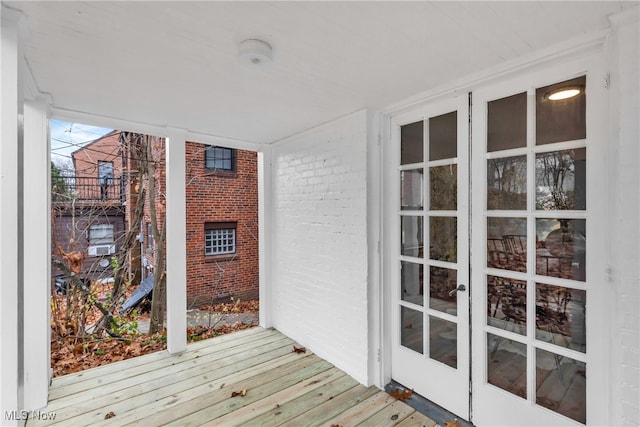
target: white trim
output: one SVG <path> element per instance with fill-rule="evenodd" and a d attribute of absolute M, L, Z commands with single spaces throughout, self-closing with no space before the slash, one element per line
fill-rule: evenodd
<path fill-rule="evenodd" d="M 626 9 L 620 12 L 608 16 L 609 21 L 616 27 L 621 27 L 629 24 L 636 23 L 640 20 L 640 6 L 637 7 Z"/>
<path fill-rule="evenodd" d="M 272 203 L 273 196 L 272 157 L 271 148 L 267 147 L 264 151 L 257 153 L 258 159 L 258 219 L 259 235 L 258 239 L 259 251 L 259 319 L 260 326 L 267 328 L 273 326 L 273 297 L 272 268 L 273 264 L 272 233 L 273 222 Z"/>
<path fill-rule="evenodd" d="M 24 200 L 24 257 L 25 261 L 24 278 L 24 293 L 28 301 L 27 305 L 28 313 L 24 320 L 25 331 L 24 352 L 24 409 L 33 410 L 46 406 L 48 394 L 50 358 L 50 294 L 51 272 L 50 266 L 51 250 L 50 191 L 50 157 L 48 128 L 47 105 L 41 102 L 27 101 L 24 107 L 24 140 L 25 162 L 24 188 L 28 190 L 28 196 Z M 32 242 L 46 243 L 36 245 Z"/>
<path fill-rule="evenodd" d="M 166 266 L 167 278 L 166 283 L 167 329 L 167 351 L 172 354 L 179 353 L 185 350 L 187 345 L 186 334 L 186 285 L 187 281 L 186 264 L 186 194 L 185 161 L 186 131 L 173 128 L 166 128 L 167 141 L 165 145 L 166 155 L 166 215 L 165 219 L 166 233 Z"/>

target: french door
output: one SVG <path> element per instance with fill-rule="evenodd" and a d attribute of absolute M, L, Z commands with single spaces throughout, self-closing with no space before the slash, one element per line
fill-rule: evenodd
<path fill-rule="evenodd" d="M 391 118 L 391 140 L 386 153 L 386 225 L 389 230 L 386 260 L 390 324 L 391 378 L 476 425 L 562 425 L 607 424 L 607 414 L 601 403 L 607 401 L 606 287 L 607 283 L 606 188 L 606 134 L 603 126 L 607 103 L 598 63 L 581 61 L 554 67 L 477 89 L 468 96 L 438 102 Z M 473 131 L 469 142 L 469 123 Z"/>
<path fill-rule="evenodd" d="M 393 229 L 398 230 L 393 235 L 396 254 L 390 267 L 395 285 L 391 297 L 391 315 L 394 320 L 392 330 L 392 372 L 395 380 L 447 408 L 461 417 L 468 418 L 469 400 L 469 304 L 468 190 L 468 98 L 466 94 L 458 98 L 394 118 L 392 125 L 396 149 L 394 153 L 389 153 L 396 165 L 390 180 Z"/>

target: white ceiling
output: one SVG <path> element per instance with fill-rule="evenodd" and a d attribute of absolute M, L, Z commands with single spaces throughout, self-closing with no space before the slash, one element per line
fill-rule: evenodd
<path fill-rule="evenodd" d="M 39 89 L 52 95 L 56 107 L 157 125 L 166 125 L 203 133 L 257 142 L 271 142 L 365 107 L 383 107 L 448 82 L 562 41 L 608 27 L 607 15 L 638 5 L 638 1 L 557 2 L 140 2 L 2 2 L 25 13 L 30 34 L 24 52 Z M 274 64 L 265 68 L 248 68 L 237 59 L 238 43 L 246 38 L 260 38 L 273 45 Z"/>

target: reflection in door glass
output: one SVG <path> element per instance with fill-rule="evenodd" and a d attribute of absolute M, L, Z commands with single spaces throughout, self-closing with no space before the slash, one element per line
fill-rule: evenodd
<path fill-rule="evenodd" d="M 558 142 L 586 139 L 586 76 L 577 78 L 541 88 L 536 90 L 536 145 L 540 145 Z M 574 96 L 554 100 L 553 94 L 563 90 L 574 90 Z"/>
<path fill-rule="evenodd" d="M 523 335 L 526 335 L 527 296 L 526 281 L 512 279 L 494 276 L 487 276 L 487 321 L 488 325 L 503 329 Z"/>
<path fill-rule="evenodd" d="M 429 220 L 430 227 L 429 242 L 430 253 L 429 258 L 435 260 L 451 262 L 456 262 L 457 258 L 457 217 L 430 217 Z"/>
<path fill-rule="evenodd" d="M 507 391 L 523 398 L 527 397 L 527 376 L 526 372 L 527 352 L 527 345 L 489 333 L 487 335 L 487 374 L 488 382 Z"/>
<path fill-rule="evenodd" d="M 586 291 L 551 285 L 536 283 L 536 339 L 585 353 L 586 349 L 586 332 L 585 319 Z"/>
<path fill-rule="evenodd" d="M 488 120 L 487 151 L 491 152 L 522 147 L 526 147 L 527 111 L 527 94 L 525 92 L 493 101 L 488 103 Z"/>
<path fill-rule="evenodd" d="M 526 232 L 527 222 L 526 218 L 507 218 L 489 217 L 487 220 L 487 266 L 491 268 L 495 268 L 514 271 L 526 272 L 527 253 L 526 236 Z"/>
<path fill-rule="evenodd" d="M 582 423 L 586 423 L 586 363 L 540 349 L 536 349 L 536 403 L 542 406 Z"/>
<path fill-rule="evenodd" d="M 415 263 L 401 261 L 401 296 L 402 300 L 423 306 L 423 277 L 424 265 Z"/>
<path fill-rule="evenodd" d="M 452 295 L 448 294 L 457 287 L 457 271 L 450 269 L 430 266 L 430 272 L 429 295 L 429 304 L 430 308 L 453 315 L 457 315 L 457 292 Z"/>
<path fill-rule="evenodd" d="M 457 157 L 457 112 L 453 112 L 435 117 L 429 118 L 429 161 L 453 158 Z"/>
<path fill-rule="evenodd" d="M 487 209 L 494 210 L 525 210 L 527 201 L 527 165 L 526 156 L 517 156 L 487 160 Z"/>
<path fill-rule="evenodd" d="M 424 161 L 424 155 L 423 157 L 424 150 L 423 143 L 424 139 L 423 130 L 423 121 L 413 123 L 401 126 L 401 165 L 416 163 L 420 163 Z"/>
<path fill-rule="evenodd" d="M 536 210 L 584 210 L 586 206 L 586 148 L 536 154 L 535 166 L 536 180 Z"/>
<path fill-rule="evenodd" d="M 423 218 L 419 216 L 401 216 L 401 254 L 403 255 L 417 257 L 422 257 L 423 253 Z"/>
<path fill-rule="evenodd" d="M 401 210 L 422 210 L 424 205 L 423 200 L 423 169 L 416 169 L 414 170 L 407 170 L 401 171 Z"/>
<path fill-rule="evenodd" d="M 456 369 L 457 367 L 457 324 L 452 322 L 431 316 L 429 317 L 430 329 L 429 357 Z"/>
<path fill-rule="evenodd" d="M 423 354 L 423 313 L 419 311 L 402 306 L 401 307 L 401 345 L 420 353 Z"/>
<path fill-rule="evenodd" d="M 541 275 L 581 281 L 586 281 L 586 219 L 543 219 L 537 218 L 536 223 L 536 274 Z"/>
<path fill-rule="evenodd" d="M 457 164 L 448 165 L 429 168 L 430 190 L 430 210 L 457 210 Z"/>

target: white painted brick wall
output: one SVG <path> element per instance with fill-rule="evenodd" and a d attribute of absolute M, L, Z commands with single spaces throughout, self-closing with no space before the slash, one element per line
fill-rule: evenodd
<path fill-rule="evenodd" d="M 360 111 L 276 144 L 273 150 L 273 265 L 272 295 L 274 303 L 273 326 L 363 383 L 368 383 L 367 265 L 367 113 Z"/>
<path fill-rule="evenodd" d="M 615 294 L 612 339 L 612 385 L 613 425 L 640 426 L 640 238 L 640 146 L 639 117 L 640 83 L 638 13 L 636 8 L 634 20 L 626 17 L 614 34 L 614 60 L 611 65 L 612 77 L 611 97 L 612 119 L 612 142 L 618 145 L 613 148 L 617 153 L 613 176 L 614 189 L 617 193 L 612 219 L 612 266 Z"/>

